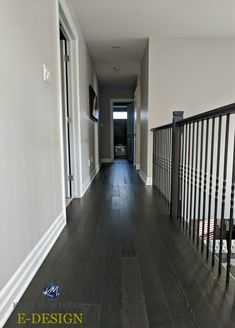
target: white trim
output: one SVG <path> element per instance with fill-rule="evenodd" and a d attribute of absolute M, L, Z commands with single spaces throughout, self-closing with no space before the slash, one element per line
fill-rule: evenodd
<path fill-rule="evenodd" d="M 139 174 L 142 180 L 145 184 L 145 185 L 150 186 L 152 185 L 152 177 L 147 177 L 145 173 L 140 169 Z"/>
<path fill-rule="evenodd" d="M 64 152 L 63 131 L 63 118 L 62 107 L 62 103 L 61 74 L 61 68 L 60 47 L 60 41 L 59 34 L 60 22 L 59 5 L 59 1 L 55 6 L 56 13 L 57 27 L 58 34 L 57 41 L 57 59 L 58 77 L 57 82 L 58 80 L 57 90 L 58 88 L 58 97 L 59 95 L 58 101 L 60 131 L 60 150 L 61 174 L 61 178 L 62 200 L 64 200 L 62 204 L 62 210 L 66 218 L 66 204 L 65 197 L 66 199 L 65 192 L 65 183 L 64 174 L 65 170 L 64 163 Z"/>
<path fill-rule="evenodd" d="M 107 158 L 103 158 L 102 160 L 101 158 L 101 163 L 112 163 L 114 160 L 110 158 L 109 159 Z"/>
<path fill-rule="evenodd" d="M 140 164 L 136 164 L 136 170 L 140 170 Z"/>
<path fill-rule="evenodd" d="M 148 186 L 152 186 L 153 185 L 153 181 L 152 177 L 147 177 L 146 184 Z"/>
<path fill-rule="evenodd" d="M 113 119 L 113 103 L 118 102 L 116 103 L 129 102 L 134 102 L 134 99 L 124 99 L 118 98 L 120 99 L 110 99 L 110 156 L 112 163 L 114 160 L 114 136 Z"/>
<path fill-rule="evenodd" d="M 14 309 L 14 303 L 18 302 L 29 285 L 35 275 L 56 241 L 66 224 L 65 212 L 62 212 L 46 232 L 30 253 L 11 278 L 0 292 L 0 327 L 2 327 L 5 323 Z"/>
<path fill-rule="evenodd" d="M 82 198 L 90 186 L 93 180 L 98 173 L 100 169 L 100 166 L 97 166 L 87 178 L 83 184 L 82 192 L 82 196 L 81 196 Z"/>
<path fill-rule="evenodd" d="M 77 31 L 75 25 L 71 16 L 68 8 L 64 0 L 58 0 L 59 16 L 59 20 L 66 34 L 69 39 L 69 43 L 70 67 L 70 82 L 69 80 L 70 90 L 69 99 L 72 119 L 71 126 L 71 163 L 72 173 L 74 177 L 72 185 L 72 198 L 81 197 L 82 193 L 82 171 L 81 148 L 81 133 L 80 116 L 80 112 L 79 73 L 79 58 L 78 45 L 79 41 Z M 60 70 L 60 64 L 59 66 L 59 72 Z"/>

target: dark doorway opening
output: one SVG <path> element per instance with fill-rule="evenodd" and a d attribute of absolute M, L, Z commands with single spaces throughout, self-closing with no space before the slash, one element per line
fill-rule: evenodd
<path fill-rule="evenodd" d="M 132 143 L 132 128 L 134 125 L 134 107 L 133 102 L 118 102 L 113 104 L 113 115 L 114 137 L 114 159 L 127 159 L 132 162 L 134 161 L 134 153 L 133 151 L 134 147 L 134 143 Z"/>

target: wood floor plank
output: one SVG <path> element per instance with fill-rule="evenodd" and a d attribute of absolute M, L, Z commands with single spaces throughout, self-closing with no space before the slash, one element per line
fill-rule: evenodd
<path fill-rule="evenodd" d="M 123 324 L 123 328 L 145 328 L 149 327 L 147 315 L 144 295 L 138 266 L 137 259 L 135 258 L 129 258 L 125 257 L 127 258 L 122 258 L 122 310 Z"/>
<path fill-rule="evenodd" d="M 109 232 L 107 252 L 105 269 L 103 289 L 102 302 L 101 314 L 100 319 L 100 328 L 106 327 L 121 328 L 123 327 L 122 320 L 122 302 L 121 269 L 121 230 L 120 226 L 112 225 L 109 228 Z"/>
<path fill-rule="evenodd" d="M 140 269 L 141 277 L 145 299 L 148 318 L 149 326 L 151 328 L 159 327 L 163 328 L 167 328 L 174 327 L 173 321 L 168 305 L 157 269 L 156 264 L 155 264 L 151 247 L 150 247 L 146 232 L 144 229 L 135 229 L 135 239 L 137 250 L 137 256 Z"/>
<path fill-rule="evenodd" d="M 120 160 L 112 164 L 104 165 L 82 199 L 74 199 L 67 209 L 68 223 L 6 324 L 5 328 L 16 328 L 17 311 L 23 311 L 29 314 L 34 310 L 43 304 L 45 312 L 52 312 L 50 305 L 71 304 L 84 313 L 84 327 L 91 328 L 198 328 L 235 328 L 235 306 L 234 298 L 235 284 L 231 283 L 229 289 L 224 289 L 224 284 L 217 280 L 209 267 L 190 243 L 187 237 L 180 230 L 176 222 L 170 220 L 165 205 L 156 189 L 149 186 L 145 186 L 131 164 Z M 47 300 L 42 293 L 43 285 L 48 282 L 59 283 L 61 294 L 56 300 Z"/>

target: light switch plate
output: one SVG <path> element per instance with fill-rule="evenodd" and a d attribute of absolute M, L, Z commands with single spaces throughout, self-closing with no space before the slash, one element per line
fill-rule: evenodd
<path fill-rule="evenodd" d="M 51 82 L 51 74 L 49 70 L 48 69 L 44 63 L 43 66 L 43 79 L 45 82 L 50 84 Z"/>

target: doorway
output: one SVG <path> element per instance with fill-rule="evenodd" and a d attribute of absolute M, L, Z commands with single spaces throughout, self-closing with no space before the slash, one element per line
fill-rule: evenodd
<path fill-rule="evenodd" d="M 119 99 L 120 100 L 111 100 L 111 137 L 112 135 L 111 143 L 111 153 L 114 160 L 121 159 L 125 159 L 130 161 L 134 166 L 135 160 L 135 132 L 134 109 L 134 103 L 132 99 L 123 100 Z"/>
<path fill-rule="evenodd" d="M 114 137 L 114 159 L 127 159 L 128 157 L 127 135 L 127 106 L 126 104 L 118 103 L 114 103 L 113 108 L 113 117 Z"/>
<path fill-rule="evenodd" d="M 61 76 L 61 81 L 62 103 L 62 111 L 63 131 L 64 167 L 65 194 L 66 200 L 66 207 L 71 202 L 72 198 L 72 185 L 74 176 L 72 170 L 72 147 L 71 142 L 72 138 L 71 131 L 71 119 L 70 96 L 70 87 L 69 83 L 70 79 L 69 59 L 69 40 L 66 33 L 60 24 L 60 54 Z"/>

